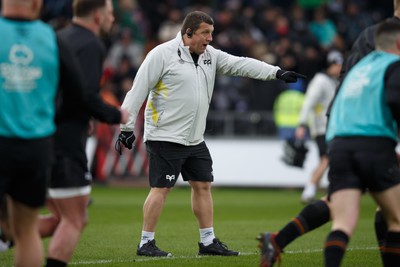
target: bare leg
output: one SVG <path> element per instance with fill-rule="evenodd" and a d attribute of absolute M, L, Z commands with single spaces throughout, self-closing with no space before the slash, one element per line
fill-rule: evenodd
<path fill-rule="evenodd" d="M 400 204 L 399 206 L 400 200 L 400 184 L 390 188 L 382 192 L 378 193 L 371 193 L 371 194 L 379 205 L 386 219 L 388 226 L 388 231 L 400 232 Z"/>
<path fill-rule="evenodd" d="M 58 225 L 60 221 L 60 216 L 58 211 L 54 203 L 53 199 L 48 199 L 46 203 L 47 210 L 51 213 L 44 215 L 40 215 L 39 218 L 39 233 L 42 238 L 48 237 L 52 236 Z"/>
<path fill-rule="evenodd" d="M 206 228 L 213 227 L 213 201 L 211 191 L 211 182 L 201 182 L 189 181 L 192 189 L 192 208 L 193 212 L 198 220 L 199 228 Z"/>
<path fill-rule="evenodd" d="M 320 159 L 318 166 L 315 168 L 313 172 L 310 180 L 306 185 L 304 188 L 301 199 L 302 199 L 302 202 L 307 203 L 312 201 L 315 197 L 318 187 L 319 184 L 323 176 L 329 165 L 329 161 L 327 156 L 322 156 Z"/>
<path fill-rule="evenodd" d="M 161 215 L 166 198 L 171 189 L 169 188 L 151 188 L 143 207 L 143 230 L 149 232 L 154 232 L 160 215 Z"/>
<path fill-rule="evenodd" d="M 31 208 L 10 198 L 9 197 L 8 206 L 11 231 L 15 242 L 14 261 L 16 267 L 37 267 L 42 266 L 42 259 L 43 253 L 42 242 L 38 232 L 38 220 L 39 208 Z"/>
<path fill-rule="evenodd" d="M 347 234 L 350 238 L 354 230 L 358 219 L 360 207 L 361 191 L 357 189 L 345 189 L 336 192 L 332 194 L 331 199 L 331 209 L 333 221 L 332 230 L 340 230 Z"/>
<path fill-rule="evenodd" d="M 328 157 L 326 156 L 322 156 L 320 159 L 319 165 L 317 167 L 313 172 L 312 175 L 310 182 L 318 186 L 324 174 L 328 167 L 329 163 Z"/>
<path fill-rule="evenodd" d="M 324 247 L 324 261 L 326 267 L 338 267 L 341 263 L 346 251 L 351 235 L 352 235 L 359 217 L 360 201 L 362 192 L 358 189 L 343 189 L 333 193 L 331 197 L 331 209 L 333 221 L 331 231 L 327 237 Z"/>
<path fill-rule="evenodd" d="M 69 262 L 78 243 L 82 232 L 88 220 L 87 207 L 89 196 L 77 196 L 79 197 L 74 197 L 62 199 L 53 199 L 55 205 L 60 213 L 60 221 L 54 233 L 48 248 L 48 258 L 55 259 L 65 262 Z"/>

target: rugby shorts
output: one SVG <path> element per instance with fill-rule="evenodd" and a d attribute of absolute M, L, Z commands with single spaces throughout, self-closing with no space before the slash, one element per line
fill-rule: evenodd
<path fill-rule="evenodd" d="M 91 186 L 92 178 L 91 174 L 88 170 L 87 164 L 76 159 L 63 156 L 65 157 L 57 157 L 51 173 L 51 179 L 49 189 L 49 196 L 52 198 L 67 198 L 71 197 L 89 195 L 91 191 Z"/>
<path fill-rule="evenodd" d="M 149 182 L 151 187 L 170 188 L 174 186 L 180 174 L 181 174 L 184 181 L 192 181 L 211 182 L 213 181 L 212 158 L 205 142 L 192 146 L 186 146 L 175 143 L 160 141 L 146 141 L 146 148 L 149 158 Z"/>
<path fill-rule="evenodd" d="M 329 184 L 328 194 L 330 195 L 336 191 L 343 189 L 361 189 L 364 193 L 367 189 L 372 192 L 381 192 L 400 183 L 400 177 L 399 164 L 397 160 L 395 149 L 396 143 L 392 140 L 388 138 L 368 137 L 336 137 L 330 143 L 328 149 L 328 154 L 330 165 L 328 174 Z"/>
<path fill-rule="evenodd" d="M 46 199 L 46 191 L 50 175 L 54 152 L 53 141 L 53 137 L 48 137 L 36 139 L 30 139 L 8 138 L 0 137 L 0 199 L 7 194 L 16 201 L 20 202 L 32 208 L 38 208 L 44 206 Z"/>

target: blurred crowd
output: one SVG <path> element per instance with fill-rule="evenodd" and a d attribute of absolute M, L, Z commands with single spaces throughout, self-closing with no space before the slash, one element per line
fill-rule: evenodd
<path fill-rule="evenodd" d="M 325 68 L 326 55 L 332 50 L 338 50 L 345 55 L 358 35 L 364 28 L 392 15 L 393 11 L 392 0 L 373 1 L 351 0 L 204 0 L 197 1 L 188 0 L 113 0 L 116 19 L 112 34 L 104 37 L 108 51 L 102 83 L 104 97 L 112 104 L 119 105 L 130 88 L 139 66 L 148 51 L 158 44 L 174 38 L 181 27 L 182 20 L 187 13 L 194 10 L 201 10 L 210 14 L 214 18 L 215 28 L 212 45 L 234 55 L 253 57 L 288 70 L 293 70 L 307 76 L 306 81 L 302 80 L 295 84 L 287 85 L 280 81 L 266 82 L 250 79 L 220 76 L 216 81 L 211 110 L 224 111 L 233 111 L 272 110 L 275 98 L 286 89 L 305 91 L 307 84 L 315 74 Z M 72 11 L 72 0 L 45 0 L 42 18 L 56 29 L 62 28 L 70 22 Z"/>

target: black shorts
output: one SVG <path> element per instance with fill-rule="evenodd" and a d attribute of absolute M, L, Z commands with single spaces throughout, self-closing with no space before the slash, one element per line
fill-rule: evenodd
<path fill-rule="evenodd" d="M 400 177 L 399 164 L 396 157 L 395 148 L 396 144 L 393 140 L 386 138 L 362 137 L 343 137 L 339 138 L 335 138 L 329 143 L 328 154 L 330 165 L 328 174 L 329 184 L 328 194 L 330 195 L 338 190 L 354 188 L 362 190 L 364 193 L 366 189 L 372 192 L 380 192 L 400 183 Z"/>
<path fill-rule="evenodd" d="M 327 148 L 326 139 L 325 135 L 318 135 L 315 137 L 315 141 L 316 143 L 318 148 L 319 154 L 320 157 L 328 155 L 327 154 Z"/>
<path fill-rule="evenodd" d="M 46 198 L 46 190 L 49 178 L 54 152 L 53 141 L 53 137 L 49 137 L 36 139 L 27 140 L 21 139 L 0 137 L 0 198 L 7 194 L 15 200 L 33 208 L 38 208 L 44 205 Z"/>
<path fill-rule="evenodd" d="M 146 141 L 146 147 L 149 157 L 149 178 L 151 187 L 157 187 L 161 188 L 166 187 L 170 188 L 174 186 L 179 175 L 182 174 L 183 180 L 186 181 L 198 181 L 211 182 L 213 181 L 212 164 L 211 156 L 205 142 L 199 144 L 194 146 L 186 146 L 179 144 L 169 142 L 157 141 Z"/>
<path fill-rule="evenodd" d="M 87 165 L 79 160 L 73 158 L 67 157 L 57 157 L 54 165 L 52 171 L 50 185 L 49 187 L 53 189 L 84 187 L 90 185 L 92 181 L 92 177 L 88 169 Z"/>

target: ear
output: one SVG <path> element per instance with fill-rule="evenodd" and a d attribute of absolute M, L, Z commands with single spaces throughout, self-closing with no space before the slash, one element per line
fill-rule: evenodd
<path fill-rule="evenodd" d="M 187 28 L 186 33 L 186 35 L 189 37 L 187 38 L 191 38 L 193 34 L 192 30 L 189 28 Z"/>
<path fill-rule="evenodd" d="M 94 21 L 96 25 L 101 25 L 102 23 L 103 17 L 101 13 L 100 9 L 97 9 L 93 11 L 93 21 Z"/>

